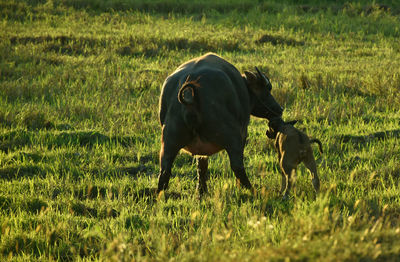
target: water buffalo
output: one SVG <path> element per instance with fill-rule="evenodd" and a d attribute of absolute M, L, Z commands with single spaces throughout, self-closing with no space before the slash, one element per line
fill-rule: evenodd
<path fill-rule="evenodd" d="M 159 114 L 162 131 L 160 158 L 160 173 L 158 181 L 158 192 L 166 189 L 171 175 L 171 169 L 174 160 L 181 148 L 197 157 L 198 187 L 200 195 L 207 191 L 207 183 L 208 156 L 218 152 L 223 149 L 227 151 L 230 161 L 231 168 L 242 186 L 251 190 L 252 186 L 247 176 L 243 164 L 243 153 L 247 135 L 247 129 L 251 115 L 262 118 L 271 119 L 282 116 L 283 109 L 276 101 L 270 92 L 272 87 L 269 79 L 256 68 L 256 73 L 245 71 L 243 75 L 230 63 L 216 54 L 209 53 L 203 56 L 193 59 L 179 66 L 163 83 L 159 104 Z"/>

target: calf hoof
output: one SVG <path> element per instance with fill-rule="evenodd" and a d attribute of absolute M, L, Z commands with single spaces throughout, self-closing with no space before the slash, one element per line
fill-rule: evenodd
<path fill-rule="evenodd" d="M 250 187 L 252 188 L 249 188 L 249 190 L 253 196 L 255 196 L 259 193 L 258 192 L 254 187 Z"/>
<path fill-rule="evenodd" d="M 156 191 L 157 195 L 161 193 L 161 192 L 166 190 L 168 186 L 168 183 L 167 185 L 163 184 L 159 184 Z"/>
<path fill-rule="evenodd" d="M 159 185 L 157 188 L 156 193 L 159 194 L 160 192 L 165 190 L 164 187 Z"/>
<path fill-rule="evenodd" d="M 290 199 L 290 195 L 286 193 L 286 194 L 283 195 L 282 200 L 284 201 L 288 201 Z"/>
<path fill-rule="evenodd" d="M 197 188 L 199 195 L 200 200 L 203 196 L 208 195 L 208 188 L 206 187 L 198 187 L 198 190 Z"/>
<path fill-rule="evenodd" d="M 320 182 L 318 178 L 314 179 L 313 178 L 312 182 L 315 192 L 318 194 L 320 190 Z"/>
<path fill-rule="evenodd" d="M 197 198 L 200 202 L 201 201 L 206 198 L 208 197 L 208 193 L 199 193 Z"/>
<path fill-rule="evenodd" d="M 251 191 L 253 191 L 253 187 L 248 179 L 243 180 L 245 181 L 240 181 L 240 185 L 245 188 Z"/>

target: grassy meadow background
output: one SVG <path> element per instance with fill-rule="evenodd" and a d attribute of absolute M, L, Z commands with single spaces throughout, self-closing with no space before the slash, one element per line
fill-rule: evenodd
<path fill-rule="evenodd" d="M 26 260 L 185 261 L 354 261 L 400 261 L 400 4 L 396 1 L 261 1 L 166 0 L 162 1 L 38 0 L 34 1 L 0 0 L 0 260 Z M 158 197 L 153 193 L 157 183 L 161 127 L 158 121 L 158 100 L 162 82 L 181 63 L 210 51 L 221 55 L 242 71 L 258 67 L 268 74 L 273 85 L 272 93 L 285 109 L 283 118 L 301 120 L 296 126 L 322 141 L 325 152 L 321 155 L 315 150 L 321 182 L 321 193 L 315 197 L 308 172 L 302 165 L 298 169 L 296 184 L 290 201 L 283 201 L 279 195 L 280 179 L 276 153 L 266 136 L 267 122 L 253 117 L 249 126 L 249 142 L 245 151 L 245 164 L 248 175 L 257 190 L 256 196 L 237 187 L 225 151 L 210 158 L 209 195 L 200 202 L 197 195 L 195 162 L 190 155 L 181 154 L 176 158 L 169 189 Z"/>

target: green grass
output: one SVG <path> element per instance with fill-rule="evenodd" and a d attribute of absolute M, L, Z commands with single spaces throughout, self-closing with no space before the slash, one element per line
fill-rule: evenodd
<path fill-rule="evenodd" d="M 400 5 L 395 1 L 249 1 L 104 1 L 96 0 L 74 1 L 25 1 L 3 0 L 0 4 L 0 258 L 19 261 L 33 260 L 180 261 L 344 261 L 398 261 L 400 256 L 400 42 Z M 153 193 L 157 183 L 161 127 L 158 121 L 158 102 L 162 81 L 182 63 L 210 51 L 215 52 L 230 61 L 241 71 L 258 67 L 268 74 L 273 84 L 273 94 L 285 108 L 284 119 L 299 119 L 298 127 L 322 141 L 325 153 L 321 155 L 315 150 L 321 182 L 321 194 L 314 196 L 308 171 L 300 165 L 292 198 L 284 202 L 279 194 L 280 178 L 276 154 L 265 135 L 267 121 L 251 118 L 245 157 L 246 170 L 257 191 L 255 195 L 237 187 L 226 153 L 219 153 L 210 159 L 209 195 L 200 202 L 197 195 L 195 162 L 189 155 L 181 154 L 176 159 L 169 189 L 158 197 Z"/>

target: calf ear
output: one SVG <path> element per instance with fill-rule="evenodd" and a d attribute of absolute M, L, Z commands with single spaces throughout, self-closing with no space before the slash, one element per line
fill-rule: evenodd
<path fill-rule="evenodd" d="M 244 71 L 246 82 L 247 80 L 248 85 L 256 84 L 258 80 L 257 76 L 253 73 L 249 71 Z"/>
<path fill-rule="evenodd" d="M 288 124 L 295 126 L 294 125 L 299 121 L 297 120 L 293 120 L 285 123 Z"/>
<path fill-rule="evenodd" d="M 274 139 L 276 136 L 276 132 L 270 128 L 266 131 L 266 136 L 271 139 Z"/>

